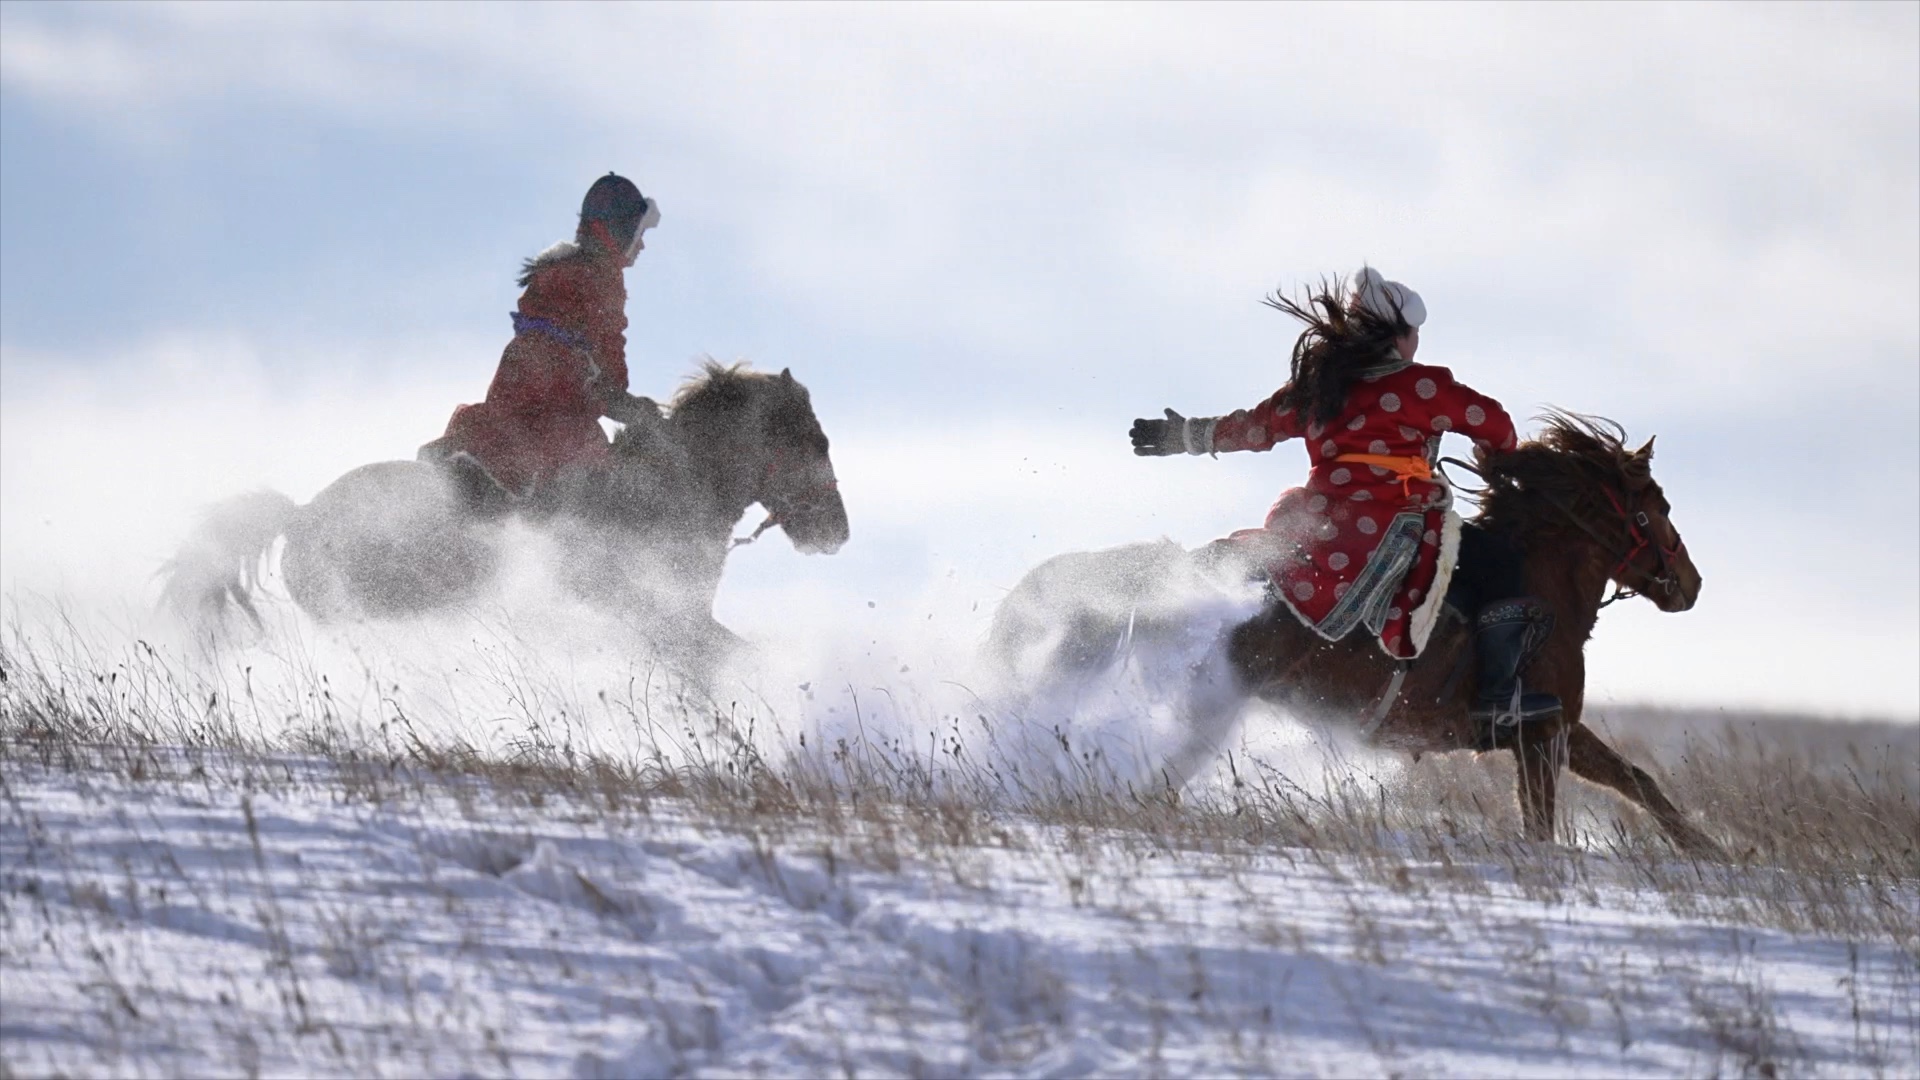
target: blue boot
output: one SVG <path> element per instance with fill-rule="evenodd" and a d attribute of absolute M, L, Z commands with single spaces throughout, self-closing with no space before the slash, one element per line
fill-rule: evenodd
<path fill-rule="evenodd" d="M 1475 647 L 1479 663 L 1476 697 L 1469 713 L 1475 750 L 1488 750 L 1512 746 L 1522 725 L 1557 718 L 1563 707 L 1557 695 L 1526 691 L 1519 677 L 1547 639 L 1553 623 L 1552 612 L 1536 597 L 1522 597 L 1490 603 L 1481 609 L 1475 621 Z"/>

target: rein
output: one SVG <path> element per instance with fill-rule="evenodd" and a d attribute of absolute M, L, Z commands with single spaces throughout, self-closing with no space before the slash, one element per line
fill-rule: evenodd
<path fill-rule="evenodd" d="M 1684 542 L 1669 548 L 1650 539 L 1650 518 L 1643 510 L 1630 514 L 1610 487 L 1603 485 L 1602 490 L 1627 532 L 1628 546 L 1607 575 L 1615 582 L 1615 591 L 1598 606 L 1603 608 L 1617 601 L 1641 595 L 1646 587 L 1656 585 L 1670 595 L 1677 589 L 1678 581 L 1671 568 L 1672 561 L 1684 549 Z M 1570 522 L 1584 532 L 1606 551 L 1617 550 L 1617 545 L 1556 496 L 1541 490 L 1540 495 Z M 1630 589 L 1619 583 L 1620 576 L 1642 552 L 1650 549 L 1656 554 L 1656 566 L 1637 589 Z M 1456 465 L 1485 480 L 1485 474 L 1475 466 L 1457 458 L 1442 458 L 1442 463 Z"/>
<path fill-rule="evenodd" d="M 793 495 L 773 496 L 772 501 L 761 499 L 768 509 L 767 517 L 746 537 L 732 539 L 728 547 L 729 551 L 752 543 L 774 526 L 784 527 L 793 511 L 811 506 L 822 492 L 837 491 L 837 477 Z M 781 469 L 787 451 L 777 449 L 768 461 L 761 483 L 761 490 L 766 492 Z"/>
<path fill-rule="evenodd" d="M 1617 600 L 1640 595 L 1640 590 L 1629 590 L 1617 583 L 1619 573 L 1626 568 L 1641 551 L 1651 548 L 1656 554 L 1655 572 L 1647 576 L 1641 588 L 1651 585 L 1659 585 L 1669 596 L 1676 590 L 1678 582 L 1671 568 L 1672 560 L 1680 554 L 1685 543 L 1678 543 L 1671 548 L 1652 542 L 1649 535 L 1650 517 L 1642 510 L 1629 516 L 1625 508 L 1609 487 L 1602 489 L 1627 528 L 1631 545 L 1610 574 L 1616 581 L 1615 593 L 1601 604 L 1603 608 Z"/>
<path fill-rule="evenodd" d="M 754 530 L 751 534 L 745 537 L 736 537 L 731 540 L 728 547 L 729 551 L 752 543 L 768 530 L 778 523 L 773 515 L 769 514 Z"/>

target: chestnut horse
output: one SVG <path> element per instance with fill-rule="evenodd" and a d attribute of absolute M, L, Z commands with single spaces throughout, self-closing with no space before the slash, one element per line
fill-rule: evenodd
<path fill-rule="evenodd" d="M 1617 424 L 1601 419 L 1554 412 L 1539 437 L 1483 462 L 1480 525 L 1508 537 L 1523 552 L 1526 580 L 1556 615 L 1551 633 L 1524 676 L 1528 687 L 1557 694 L 1565 706 L 1559 719 L 1531 724 L 1499 746 L 1517 756 L 1518 796 L 1527 838 L 1544 842 L 1554 835 L 1560 769 L 1618 792 L 1651 813 L 1677 847 L 1715 857 L 1719 847 L 1691 824 L 1646 772 L 1627 761 L 1582 723 L 1585 681 L 1584 651 L 1611 582 L 1617 598 L 1640 594 L 1665 612 L 1685 612 L 1696 602 L 1702 582 L 1669 515 L 1669 504 L 1650 471 L 1653 442 L 1630 451 Z M 1364 632 L 1333 643 L 1323 639 L 1280 604 L 1270 602 L 1259 614 L 1225 632 L 1225 671 L 1197 671 L 1180 711 L 1184 740 L 1163 773 L 1176 788 L 1214 758 L 1248 700 L 1260 698 L 1298 716 L 1356 729 L 1367 744 L 1416 754 L 1474 749 L 1467 718 L 1475 681 L 1471 636 L 1464 620 L 1449 608 L 1419 659 L 1407 664 L 1386 656 Z M 1163 581 L 1202 574 L 1245 579 L 1248 564 L 1224 541 L 1190 554 L 1164 541 L 1059 557 L 1029 571 L 996 613 L 989 646 L 1004 664 L 1039 656 L 1048 671 L 1084 671 L 1109 664 L 1121 642 L 1177 633 L 1178 603 L 1154 594 Z"/>

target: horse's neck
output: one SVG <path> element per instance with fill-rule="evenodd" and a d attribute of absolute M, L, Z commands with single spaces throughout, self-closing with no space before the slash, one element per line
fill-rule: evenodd
<path fill-rule="evenodd" d="M 728 535 L 757 497 L 759 479 L 766 467 L 757 448 L 726 444 L 703 444 L 690 432 L 678 429 L 674 434 L 672 474 L 683 495 L 683 505 L 699 505 L 701 521 L 706 530 Z"/>
<path fill-rule="evenodd" d="M 751 466 L 725 461 L 725 455 L 705 454 L 688 447 L 678 433 L 664 433 L 644 446 L 625 447 L 623 454 L 629 489 L 635 499 L 633 525 L 648 534 L 664 529 L 679 535 L 724 542 L 752 500 Z"/>
<path fill-rule="evenodd" d="M 1525 571 L 1530 587 L 1551 606 L 1560 622 L 1581 642 L 1588 640 L 1596 623 L 1609 575 L 1604 553 L 1590 540 L 1582 536 L 1566 536 L 1537 546 L 1525 558 Z"/>
<path fill-rule="evenodd" d="M 693 473 L 696 485 L 707 495 L 713 519 L 723 531 L 732 529 L 755 500 L 758 477 L 764 466 L 757 461 L 757 455 L 744 455 L 731 459 L 712 459 L 696 464 Z"/>

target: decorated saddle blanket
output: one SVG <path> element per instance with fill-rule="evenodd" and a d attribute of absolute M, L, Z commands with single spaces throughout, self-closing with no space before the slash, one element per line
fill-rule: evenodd
<path fill-rule="evenodd" d="M 1382 525 L 1377 517 L 1371 550 L 1345 551 L 1336 538 L 1302 540 L 1313 535 L 1314 522 L 1281 518 L 1265 528 L 1238 530 L 1221 542 L 1236 549 L 1240 558 L 1265 571 L 1274 600 L 1284 604 L 1302 623 L 1327 640 L 1340 640 L 1362 627 L 1388 656 L 1409 661 L 1421 654 L 1438 618 L 1457 558 L 1460 532 L 1459 517 L 1450 510 L 1393 513 Z M 1359 520 L 1359 515 L 1335 506 L 1328 516 L 1351 526 Z"/>

